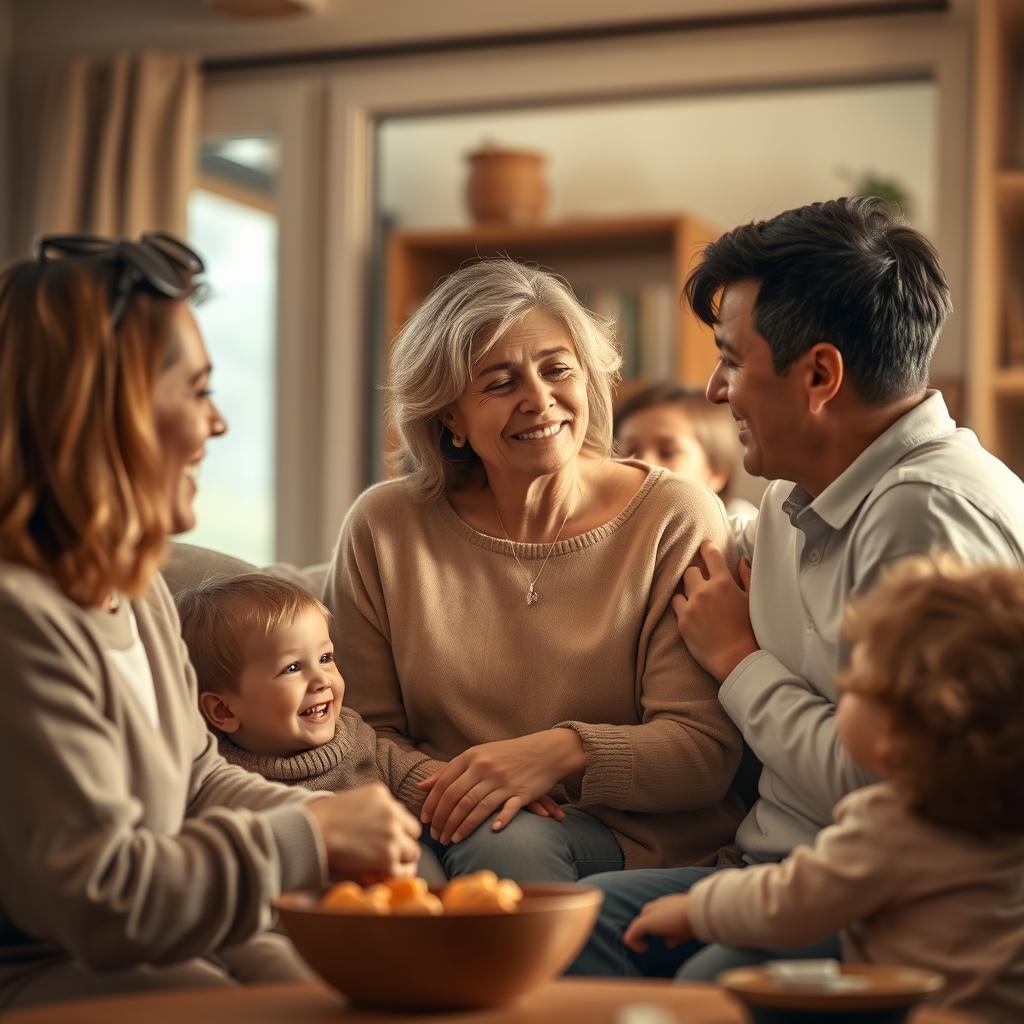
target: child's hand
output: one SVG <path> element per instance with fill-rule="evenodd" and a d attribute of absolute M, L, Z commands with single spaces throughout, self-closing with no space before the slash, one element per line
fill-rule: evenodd
<path fill-rule="evenodd" d="M 688 895 L 683 893 L 665 896 L 645 904 L 640 913 L 628 926 L 623 936 L 623 942 L 627 947 L 635 952 L 641 953 L 647 950 L 646 936 L 651 935 L 661 937 L 667 948 L 674 948 L 694 938 L 688 922 L 687 907 Z"/>

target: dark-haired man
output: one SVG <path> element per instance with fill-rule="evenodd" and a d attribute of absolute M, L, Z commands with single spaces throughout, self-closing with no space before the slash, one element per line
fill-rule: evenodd
<path fill-rule="evenodd" d="M 875 199 L 843 199 L 785 212 L 774 219 L 737 228 L 712 244 L 687 282 L 686 295 L 697 315 L 714 327 L 720 358 L 706 390 L 710 401 L 728 405 L 737 423 L 747 471 L 770 479 L 758 516 L 739 536 L 742 586 L 735 582 L 720 551 L 705 546 L 706 574 L 690 568 L 675 604 L 681 634 L 695 658 L 719 681 L 721 702 L 763 765 L 758 799 L 719 866 L 780 860 L 830 822 L 833 807 L 846 793 L 871 781 L 846 755 L 835 732 L 835 676 L 849 655 L 841 637 L 841 616 L 847 599 L 868 589 L 888 564 L 942 546 L 970 561 L 1024 565 L 1024 484 L 950 419 L 940 393 L 926 390 L 930 358 L 951 305 L 944 275 L 933 246 Z M 587 878 L 605 891 L 605 904 L 595 934 L 571 971 L 581 974 L 649 974 L 708 980 L 727 967 L 787 956 L 839 955 L 834 936 L 800 950 L 738 950 L 699 941 L 691 923 L 708 939 L 714 938 L 699 893 L 681 896 L 716 866 L 614 873 Z M 624 945 L 623 932 L 643 910 L 643 916 Z"/>

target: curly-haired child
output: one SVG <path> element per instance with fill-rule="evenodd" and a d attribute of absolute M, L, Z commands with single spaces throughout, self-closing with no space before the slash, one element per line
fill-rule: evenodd
<path fill-rule="evenodd" d="M 886 575 L 877 588 L 849 607 L 844 628 L 853 645 L 849 668 L 840 676 L 837 732 L 853 759 L 885 780 L 848 795 L 835 807 L 835 824 L 821 832 L 813 846 L 800 846 L 784 862 L 719 872 L 695 884 L 688 894 L 670 895 L 647 904 L 623 935 L 628 947 L 641 951 L 651 935 L 673 946 L 692 939 L 735 946 L 772 947 L 807 944 L 840 930 L 845 960 L 918 966 L 938 971 L 947 978 L 941 1004 L 978 1013 L 986 1022 L 1024 1020 L 1024 759 L 1024 572 L 1004 567 L 967 568 L 948 555 L 904 560 Z"/>

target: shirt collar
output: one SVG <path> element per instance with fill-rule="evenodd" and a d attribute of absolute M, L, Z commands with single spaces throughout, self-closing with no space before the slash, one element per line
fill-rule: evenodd
<path fill-rule="evenodd" d="M 842 529 L 885 472 L 898 463 L 911 449 L 956 430 L 956 424 L 949 415 L 941 393 L 929 389 L 924 400 L 899 419 L 877 438 L 834 480 L 814 499 L 800 486 L 795 486 L 784 501 L 783 508 L 795 524 L 803 511 L 810 509 L 834 530 Z"/>

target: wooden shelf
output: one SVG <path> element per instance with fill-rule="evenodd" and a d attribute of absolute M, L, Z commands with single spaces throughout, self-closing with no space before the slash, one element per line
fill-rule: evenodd
<path fill-rule="evenodd" d="M 1024 366 L 999 369 L 993 376 L 992 388 L 995 394 L 999 396 L 1011 398 L 1024 399 Z"/>
<path fill-rule="evenodd" d="M 996 192 L 999 209 L 1004 216 L 1015 221 L 1024 222 L 1024 170 L 1013 169 L 999 172 L 996 176 Z"/>
<path fill-rule="evenodd" d="M 504 256 L 550 269 L 566 278 L 582 297 L 585 292 L 584 282 L 597 278 L 630 280 L 637 285 L 646 277 L 669 283 L 678 291 L 705 244 L 718 237 L 718 230 L 686 213 L 654 216 L 576 220 L 528 225 L 481 224 L 468 229 L 395 231 L 388 237 L 385 330 L 390 341 L 438 281 L 469 260 L 480 257 Z M 703 387 L 718 357 L 711 330 L 687 310 L 679 310 L 675 343 L 675 377 L 684 383 Z"/>
<path fill-rule="evenodd" d="M 535 246 L 558 249 L 574 249 L 585 245 L 589 250 L 625 246 L 630 249 L 637 247 L 647 248 L 667 243 L 673 236 L 680 218 L 662 216 L 600 220 L 573 220 L 556 223 L 541 223 L 533 225 L 483 224 L 469 229 L 405 231 L 400 233 L 404 244 L 411 248 L 451 252 L 474 248 L 499 249 L 506 246 Z"/>
<path fill-rule="evenodd" d="M 1006 364 L 1020 348 L 1009 343 L 1024 335 L 1024 138 L 1020 135 L 1024 112 L 1019 109 L 1021 85 L 1024 80 L 1024 0 L 980 0 L 974 6 L 976 39 L 973 124 L 974 191 L 972 214 L 971 344 L 968 351 L 969 423 L 986 446 L 1019 474 L 1024 475 L 1024 366 Z"/>

